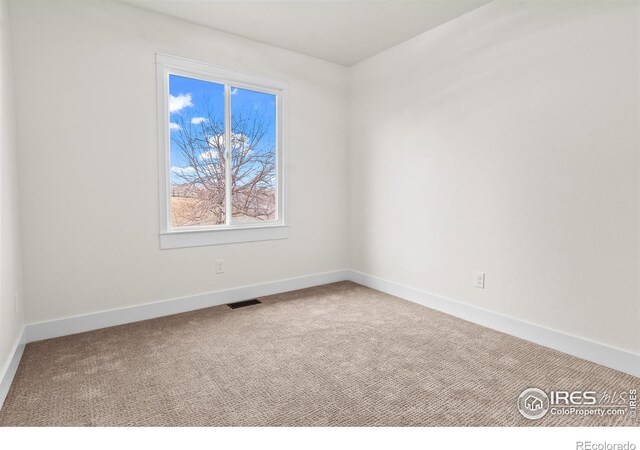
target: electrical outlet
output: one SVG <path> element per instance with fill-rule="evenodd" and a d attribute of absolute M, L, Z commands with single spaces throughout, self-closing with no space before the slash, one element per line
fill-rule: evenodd
<path fill-rule="evenodd" d="M 474 281 L 474 286 L 477 288 L 484 289 L 485 287 L 485 273 L 483 272 L 475 272 Z"/>
<path fill-rule="evenodd" d="M 215 263 L 216 274 L 220 274 L 224 273 L 224 259 L 217 259 Z"/>

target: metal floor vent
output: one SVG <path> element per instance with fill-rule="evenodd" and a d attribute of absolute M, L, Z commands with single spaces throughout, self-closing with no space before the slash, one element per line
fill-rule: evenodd
<path fill-rule="evenodd" d="M 253 299 L 249 300 L 243 301 L 227 304 L 229 305 L 226 305 L 233 309 L 254 305 L 261 304 L 261 302 L 257 299 Z"/>

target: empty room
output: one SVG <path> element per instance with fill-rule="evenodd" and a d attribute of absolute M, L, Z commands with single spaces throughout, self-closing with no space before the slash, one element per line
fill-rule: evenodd
<path fill-rule="evenodd" d="M 626 434 L 638 427 L 637 392 L 640 386 L 640 9 L 638 1 L 373 0 L 369 1 L 1 0 L 0 151 L 0 435 L 29 427 L 154 428 L 229 427 L 277 433 L 292 426 L 318 433 L 351 429 L 370 437 L 374 427 L 400 433 L 416 427 L 462 439 L 454 428 L 510 430 L 531 443 L 560 427 L 580 427 L 568 448 L 589 448 L 587 430 L 615 445 L 640 446 Z"/>

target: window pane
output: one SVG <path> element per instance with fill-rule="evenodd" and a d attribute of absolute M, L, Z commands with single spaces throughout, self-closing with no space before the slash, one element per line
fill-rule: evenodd
<path fill-rule="evenodd" d="M 277 159 L 276 146 L 277 139 L 276 128 L 276 95 L 231 87 L 232 155 L 232 189 L 233 223 L 259 222 L 276 220 Z"/>
<path fill-rule="evenodd" d="M 171 220 L 173 227 L 225 224 L 225 165 L 224 152 L 225 118 L 224 85 L 170 74 L 169 81 L 169 115 L 171 182 Z"/>

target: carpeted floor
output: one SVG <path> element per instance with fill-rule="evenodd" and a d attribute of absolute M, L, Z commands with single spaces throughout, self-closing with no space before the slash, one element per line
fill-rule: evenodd
<path fill-rule="evenodd" d="M 585 417 L 548 415 L 536 421 L 525 420 L 516 409 L 517 398 L 524 388 L 592 390 L 611 393 L 640 388 L 640 379 L 527 342 L 349 282 L 344 282 L 262 298 L 263 304 L 233 310 L 222 306 L 29 344 L 0 415 L 0 425 L 187 426 L 342 426 L 419 425 L 423 426 L 536 425 L 640 425 L 638 420 L 626 416 Z"/>

